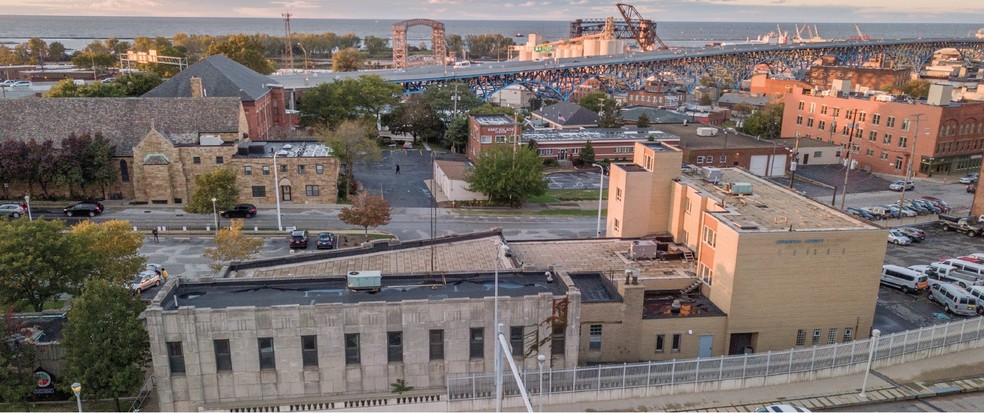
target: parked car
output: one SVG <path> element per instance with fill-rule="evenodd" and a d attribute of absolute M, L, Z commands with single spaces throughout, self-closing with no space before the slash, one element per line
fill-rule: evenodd
<path fill-rule="evenodd" d="M 308 245 L 308 232 L 305 230 L 296 230 L 291 232 L 289 240 L 289 247 L 293 249 L 299 248 L 302 249 L 307 249 Z"/>
<path fill-rule="evenodd" d="M 979 173 L 971 173 L 959 179 L 959 183 L 964 184 L 970 184 L 975 183 L 978 181 L 979 177 Z"/>
<path fill-rule="evenodd" d="M 933 285 L 930 289 L 929 299 L 942 305 L 946 313 L 953 313 L 968 316 L 976 315 L 977 299 L 955 284 L 944 283 Z"/>
<path fill-rule="evenodd" d="M 29 81 L 15 81 L 9 85 L 9 87 L 14 88 L 27 87 L 31 87 L 32 83 Z"/>
<path fill-rule="evenodd" d="M 919 199 L 915 199 L 911 201 L 914 205 L 918 205 L 930 211 L 931 214 L 938 214 L 942 212 L 942 210 L 931 202 L 924 200 Z"/>
<path fill-rule="evenodd" d="M 318 238 L 316 242 L 316 249 L 335 249 L 337 237 L 333 233 L 329 232 L 323 232 L 318 234 Z"/>
<path fill-rule="evenodd" d="M 888 242 L 898 245 L 907 245 L 912 242 L 909 238 L 897 230 L 890 230 L 888 234 Z"/>
<path fill-rule="evenodd" d="M 948 231 L 952 230 L 964 233 L 972 237 L 980 235 L 984 235 L 984 224 L 978 218 L 980 217 L 965 217 L 946 214 L 940 214 L 938 222 L 944 231 Z"/>
<path fill-rule="evenodd" d="M 926 236 L 925 232 L 919 229 L 911 227 L 900 227 L 895 229 L 909 238 L 914 242 L 920 242 L 924 240 Z"/>
<path fill-rule="evenodd" d="M 223 211 L 219 214 L 223 217 L 228 218 L 251 218 L 257 215 L 257 210 L 255 206 L 251 204 L 238 204 L 231 209 Z"/>
<path fill-rule="evenodd" d="M 917 212 L 918 215 L 925 215 L 933 213 L 928 209 L 914 203 L 910 200 L 907 200 L 903 205 L 907 208 L 911 209 Z"/>
<path fill-rule="evenodd" d="M 942 199 L 936 197 L 928 196 L 923 196 L 921 199 L 926 202 L 928 202 L 939 208 L 942 212 L 946 213 L 950 212 L 952 208 Z"/>
<path fill-rule="evenodd" d="M 72 217 L 73 216 L 87 216 L 92 217 L 101 213 L 105 210 L 100 202 L 88 201 L 86 202 L 79 202 L 63 209 L 66 216 Z"/>
<path fill-rule="evenodd" d="M 21 204 L 13 203 L 7 203 L 0 205 L 0 214 L 10 217 L 17 218 L 21 216 L 27 214 L 24 208 Z"/>
<path fill-rule="evenodd" d="M 160 274 L 154 271 L 144 271 L 139 274 L 136 277 L 130 285 L 131 290 L 138 294 L 146 290 L 160 285 L 161 279 Z"/>
<path fill-rule="evenodd" d="M 11 85 L 16 82 L 18 81 L 13 79 L 8 79 L 1 82 L 0 83 L 0 87 L 7 87 Z"/>
<path fill-rule="evenodd" d="M 907 191 L 914 189 L 914 183 L 911 181 L 906 181 L 898 180 L 889 185 L 889 189 L 895 191 L 901 191 L 904 189 Z"/>
<path fill-rule="evenodd" d="M 976 183 L 974 184 L 968 184 L 966 187 L 966 192 L 969 193 L 975 193 L 976 191 Z"/>

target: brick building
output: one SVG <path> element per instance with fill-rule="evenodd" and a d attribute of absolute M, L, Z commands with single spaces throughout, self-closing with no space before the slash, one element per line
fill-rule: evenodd
<path fill-rule="evenodd" d="M 882 101 L 874 97 L 808 95 L 798 91 L 784 98 L 785 107 L 783 117 L 782 136 L 811 138 L 839 144 L 846 148 L 850 140 L 852 164 L 864 170 L 895 175 L 904 175 L 909 157 L 914 154 L 914 173 L 921 176 L 936 174 L 961 174 L 978 170 L 981 164 L 981 155 L 984 150 L 984 102 L 954 103 L 949 101 L 949 86 L 932 85 L 929 100 L 914 102 Z"/>
<path fill-rule="evenodd" d="M 504 115 L 471 115 L 469 118 L 469 135 L 466 147 L 466 154 L 471 161 L 477 161 L 481 151 L 497 144 L 513 144 L 518 142 L 518 137 L 522 134 L 521 127 L 514 119 Z"/>
<path fill-rule="evenodd" d="M 807 71 L 806 77 L 811 85 L 818 90 L 828 90 L 832 88 L 834 80 L 847 80 L 857 87 L 872 90 L 882 90 L 890 86 L 901 85 L 911 80 L 912 72 L 911 68 L 896 68 L 862 67 L 826 65 L 812 65 Z"/>
<path fill-rule="evenodd" d="M 298 122 L 297 118 L 290 109 L 286 100 L 289 96 L 278 82 L 220 54 L 206 57 L 185 69 L 155 88 L 143 95 L 143 97 L 169 98 L 182 97 L 233 97 L 241 100 L 248 127 L 248 136 L 254 140 L 263 140 L 284 139 L 291 135 Z"/>
<path fill-rule="evenodd" d="M 677 138 L 675 142 L 668 140 L 667 145 L 677 147 L 682 153 L 682 162 L 699 166 L 724 167 L 741 167 L 759 176 L 783 176 L 788 169 L 790 160 L 790 150 L 773 140 L 756 138 L 730 130 L 696 125 L 658 125 L 659 129 Z"/>
<path fill-rule="evenodd" d="M 248 152 L 250 140 L 243 138 L 247 133 L 247 119 L 239 98 L 51 98 L 31 100 L 0 100 L 0 124 L 7 125 L 0 133 L 0 140 L 52 140 L 56 149 L 70 134 L 99 133 L 115 146 L 114 164 L 119 181 L 104 188 L 108 198 L 167 204 L 185 202 L 194 190 L 195 175 L 221 167 L 231 167 L 237 171 L 241 200 L 262 204 L 274 204 L 272 178 L 260 178 L 263 166 L 272 163 L 273 143 L 261 155 Z M 323 145 L 308 142 L 298 144 L 305 148 L 321 147 L 283 156 L 278 164 L 285 172 L 280 174 L 282 191 L 287 202 L 330 204 L 336 202 L 335 182 L 338 174 L 338 163 Z M 30 189 L 19 183 L 9 183 L 8 193 L 27 194 Z M 51 184 L 48 195 L 69 195 L 68 187 Z M 88 187 L 84 196 L 99 198 L 103 197 L 103 188 Z M 269 189 L 258 192 L 254 179 L 271 180 Z M 308 192 L 308 186 L 315 186 L 320 190 Z M 243 153 L 237 148 L 247 145 L 247 152 Z M 293 175 L 304 169 L 304 175 Z M 36 184 L 32 195 L 38 195 Z"/>
<path fill-rule="evenodd" d="M 811 85 L 805 82 L 793 79 L 777 79 L 771 78 L 766 74 L 756 74 L 751 78 L 749 91 L 754 94 L 760 94 L 773 97 L 779 96 L 790 93 L 796 88 L 801 88 L 805 90 L 812 89 Z"/>

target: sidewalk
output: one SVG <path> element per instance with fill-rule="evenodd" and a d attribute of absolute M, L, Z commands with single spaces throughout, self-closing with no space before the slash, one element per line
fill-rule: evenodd
<path fill-rule="evenodd" d="M 773 404 L 790 404 L 805 407 L 813 411 L 834 408 L 842 408 L 871 403 L 919 399 L 955 393 L 984 391 L 984 352 L 979 349 L 970 349 L 964 351 L 872 370 L 869 380 L 865 399 L 859 395 L 864 373 L 797 383 L 717 392 L 680 394 L 644 399 L 640 398 L 560 405 L 543 406 L 546 411 L 752 411 L 763 406 Z"/>

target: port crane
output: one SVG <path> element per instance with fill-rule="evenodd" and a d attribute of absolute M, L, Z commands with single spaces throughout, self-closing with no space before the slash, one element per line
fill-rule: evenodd
<path fill-rule="evenodd" d="M 605 27 L 612 21 L 611 35 L 610 39 L 635 39 L 643 51 L 649 51 L 669 48 L 656 34 L 656 23 L 652 20 L 644 19 L 635 7 L 629 4 L 620 3 L 616 5 L 624 20 L 616 22 L 613 18 L 599 19 L 578 19 L 571 22 L 569 36 L 571 40 L 582 38 L 583 36 L 601 33 L 609 30 Z"/>

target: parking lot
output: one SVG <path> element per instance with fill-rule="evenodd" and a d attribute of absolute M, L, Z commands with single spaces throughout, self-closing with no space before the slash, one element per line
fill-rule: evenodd
<path fill-rule="evenodd" d="M 874 325 L 884 333 L 888 333 L 948 322 L 956 318 L 961 319 L 964 317 L 945 314 L 942 308 L 929 300 L 927 293 L 913 294 L 905 294 L 894 288 L 882 286 L 879 293 Z M 903 266 L 926 264 L 947 258 L 960 256 L 976 252 L 984 252 L 984 240 L 979 237 L 970 237 L 958 233 L 942 231 L 936 222 L 917 226 L 927 233 L 925 241 L 904 246 L 889 244 L 887 249 L 885 263 Z"/>

